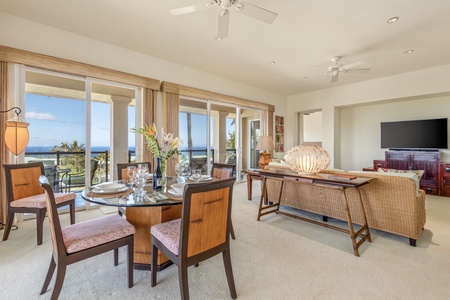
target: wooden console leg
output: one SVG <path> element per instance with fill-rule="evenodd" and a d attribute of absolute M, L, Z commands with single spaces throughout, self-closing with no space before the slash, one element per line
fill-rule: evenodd
<path fill-rule="evenodd" d="M 252 178 L 250 174 L 247 174 L 247 182 L 248 196 L 248 200 L 252 201 Z"/>

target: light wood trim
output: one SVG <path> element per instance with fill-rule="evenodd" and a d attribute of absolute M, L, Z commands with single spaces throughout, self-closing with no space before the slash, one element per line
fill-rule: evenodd
<path fill-rule="evenodd" d="M 82 76 L 97 78 L 127 84 L 138 86 L 154 90 L 159 90 L 161 81 L 153 79 L 118 71 L 74 61 L 36 53 L 0 45 L 0 61 L 10 62 L 63 73 Z"/>
<path fill-rule="evenodd" d="M 168 93 L 178 94 L 182 96 L 187 96 L 202 99 L 212 100 L 250 108 L 259 109 L 271 112 L 275 111 L 274 105 L 267 104 L 259 102 L 236 97 L 213 92 L 191 87 L 165 81 L 161 82 L 161 91 Z"/>
<path fill-rule="evenodd" d="M 32 167 L 34 168 L 14 169 L 10 169 L 11 176 L 12 190 L 14 198 L 10 200 L 15 200 L 41 194 L 44 194 L 44 190 L 42 188 L 39 184 L 37 179 L 42 175 L 40 167 Z"/>

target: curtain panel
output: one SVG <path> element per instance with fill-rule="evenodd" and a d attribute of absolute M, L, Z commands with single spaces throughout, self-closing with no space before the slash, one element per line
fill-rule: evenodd
<path fill-rule="evenodd" d="M 0 220 L 6 221 L 7 213 L 7 207 L 6 190 L 4 187 L 6 186 L 3 169 L 3 164 L 8 163 L 7 159 L 7 151 L 5 142 L 4 138 L 4 134 L 6 126 L 7 114 L 3 112 L 0 116 L 0 166 L 0 184 L 1 188 L 0 197 Z M 2 100 L 0 110 L 4 111 L 7 109 L 8 75 L 8 63 L 6 62 L 0 61 L 0 97 Z M 0 225 L 0 229 L 4 227 Z"/>

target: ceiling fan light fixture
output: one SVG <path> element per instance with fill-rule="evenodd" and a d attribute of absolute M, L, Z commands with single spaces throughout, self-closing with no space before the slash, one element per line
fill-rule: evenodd
<path fill-rule="evenodd" d="M 399 17 L 393 17 L 387 20 L 388 25 L 389 24 L 397 22 L 399 19 Z"/>

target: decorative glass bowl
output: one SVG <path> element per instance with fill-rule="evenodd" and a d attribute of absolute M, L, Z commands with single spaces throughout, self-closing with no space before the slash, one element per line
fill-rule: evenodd
<path fill-rule="evenodd" d="M 312 145 L 300 145 L 294 147 L 286 152 L 284 159 L 293 171 L 297 172 L 300 174 L 313 174 L 318 173 L 327 168 L 330 162 L 330 158 L 328 153 L 322 148 L 318 146 Z"/>

